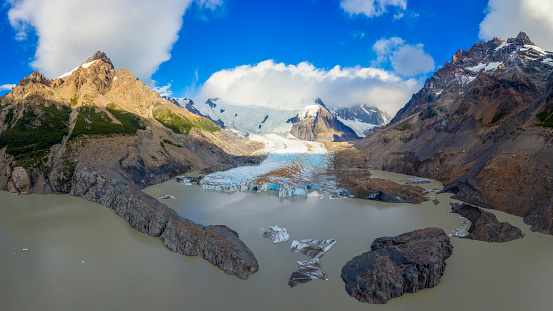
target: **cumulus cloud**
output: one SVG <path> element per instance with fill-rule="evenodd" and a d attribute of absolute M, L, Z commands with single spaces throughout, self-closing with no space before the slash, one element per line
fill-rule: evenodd
<path fill-rule="evenodd" d="M 17 85 L 15 84 L 3 84 L 5 85 L 0 85 L 0 91 L 10 91 Z"/>
<path fill-rule="evenodd" d="M 379 16 L 387 12 L 389 7 L 391 7 L 398 11 L 394 16 L 395 20 L 403 17 L 403 11 L 405 11 L 407 6 L 407 0 L 340 0 L 340 7 L 347 13 L 351 15 L 359 14 L 364 15 L 368 17 L 372 17 Z"/>
<path fill-rule="evenodd" d="M 491 0 L 488 2 L 487 13 L 483 21 L 481 22 L 479 35 L 481 39 L 487 40 L 497 36 L 503 39 L 514 37 L 521 31 L 524 31 L 531 38 L 534 43 L 547 50 L 553 50 L 553 19 L 553 2 L 550 0 Z"/>
<path fill-rule="evenodd" d="M 397 37 L 393 37 L 389 39 L 381 39 L 375 42 L 372 49 L 377 53 L 377 58 L 373 63 L 373 65 L 380 65 L 389 62 L 396 73 L 405 77 L 411 77 L 429 73 L 435 69 L 435 63 L 431 55 L 424 53 L 423 44 L 410 45 L 405 43 L 404 39 Z"/>
<path fill-rule="evenodd" d="M 182 16 L 194 0 L 160 0 L 156 1 L 146 0 L 91 0 L 7 0 L 10 7 L 8 14 L 10 23 L 17 32 L 16 39 L 24 40 L 34 33 L 38 39 L 35 56 L 32 66 L 43 72 L 49 77 L 56 77 L 72 69 L 85 60 L 97 50 L 104 51 L 116 66 L 122 68 L 129 68 L 136 76 L 149 83 L 151 75 L 157 70 L 160 64 L 170 59 L 170 52 L 178 37 L 178 33 L 182 25 Z M 222 4 L 222 0 L 197 0 L 197 5 L 211 10 Z"/>
<path fill-rule="evenodd" d="M 171 87 L 171 83 L 168 83 L 164 86 L 155 86 L 154 85 L 153 90 L 157 92 L 162 96 L 170 97 L 172 94 Z"/>
<path fill-rule="evenodd" d="M 226 102 L 238 105 L 265 106 L 284 109 L 297 109 L 313 103 L 316 98 L 320 97 L 326 105 L 335 106 L 351 106 L 361 104 L 376 107 L 392 115 L 398 111 L 421 86 L 420 80 L 412 79 L 405 79 L 382 69 L 358 67 L 342 68 L 338 65 L 330 70 L 319 69 L 307 62 L 303 62 L 297 65 L 287 65 L 283 63 L 275 63 L 272 59 L 253 65 L 246 65 L 216 72 L 204 83 L 196 99 L 198 101 L 204 101 L 209 98 L 219 97 Z"/>

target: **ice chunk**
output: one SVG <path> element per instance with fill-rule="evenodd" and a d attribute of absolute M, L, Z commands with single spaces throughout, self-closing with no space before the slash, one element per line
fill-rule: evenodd
<path fill-rule="evenodd" d="M 306 283 L 312 280 L 317 279 L 327 280 L 326 273 L 322 271 L 320 263 L 318 258 L 315 258 L 309 261 L 297 261 L 299 269 L 291 274 L 288 284 L 291 288 L 292 287 Z"/>
<path fill-rule="evenodd" d="M 268 230 L 263 233 L 264 238 L 270 238 L 274 244 L 286 241 L 289 239 L 289 236 L 286 228 L 281 228 L 276 225 L 274 226 L 270 226 Z"/>
<path fill-rule="evenodd" d="M 298 252 L 303 254 L 313 259 L 306 261 L 296 261 L 301 268 L 291 274 L 288 284 L 291 288 L 292 287 L 308 282 L 315 279 L 321 279 L 326 280 L 326 274 L 321 270 L 320 259 L 336 242 L 334 239 L 324 240 L 305 239 L 301 241 L 294 240 L 291 245 L 291 251 Z"/>
<path fill-rule="evenodd" d="M 291 245 L 291 250 L 294 252 L 298 252 L 303 254 L 311 258 L 320 258 L 337 242 L 333 239 L 325 240 L 306 239 L 301 241 L 294 240 Z"/>
<path fill-rule="evenodd" d="M 172 195 L 166 194 L 165 196 L 158 198 L 161 199 L 177 199 Z"/>
<path fill-rule="evenodd" d="M 412 185 L 425 184 L 432 183 L 432 181 L 427 179 L 417 177 L 413 177 L 405 180 L 401 179 L 398 180 L 398 182 L 403 182 L 407 184 L 408 185 Z"/>

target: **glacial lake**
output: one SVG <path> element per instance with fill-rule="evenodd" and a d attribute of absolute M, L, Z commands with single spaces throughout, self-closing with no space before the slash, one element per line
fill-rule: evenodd
<path fill-rule="evenodd" d="M 69 196 L 19 196 L 0 191 L 0 303 L 3 310 L 311 310 L 550 310 L 553 300 L 551 281 L 553 277 L 553 236 L 531 232 L 520 218 L 494 211 L 500 221 L 508 221 L 521 228 L 526 235 L 523 239 L 501 244 L 496 244 L 452 238 L 453 254 L 447 261 L 446 271 L 437 287 L 393 299 L 384 305 L 371 305 L 358 302 L 346 293 L 340 275 L 342 266 L 353 257 L 367 251 L 375 238 L 433 226 L 439 227 L 450 234 L 465 222 L 458 215 L 450 213 L 450 194 L 440 194 L 435 197 L 442 203 L 434 205 L 431 200 L 420 205 L 383 203 L 356 199 L 330 199 L 328 195 L 312 192 L 306 197 L 278 198 L 275 191 L 227 193 L 179 184 L 173 180 L 144 190 L 155 198 L 171 193 L 177 200 L 162 200 L 181 215 L 203 224 L 224 224 L 235 230 L 258 259 L 260 270 L 246 281 L 227 275 L 200 257 L 186 257 L 164 248 L 160 240 L 135 231 L 123 220 L 106 207 Z M 337 243 L 321 259 L 322 269 L 327 273 L 328 281 L 317 280 L 292 288 L 287 285 L 290 274 L 298 269 L 297 260 L 307 260 L 306 256 L 290 251 L 291 240 L 318 239 L 336 239 Z M 276 224 L 289 230 L 290 240 L 276 245 L 261 236 L 265 228 Z M 407 176 L 375 171 L 376 176 L 398 179 Z M 431 189 L 441 187 L 438 182 L 422 186 Z"/>

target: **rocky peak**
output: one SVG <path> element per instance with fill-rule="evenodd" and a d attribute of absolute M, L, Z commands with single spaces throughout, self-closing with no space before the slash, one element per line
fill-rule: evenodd
<path fill-rule="evenodd" d="M 457 51 L 453 57 L 451 63 L 447 63 L 425 82 L 423 89 L 412 98 L 407 105 L 398 112 L 392 123 L 398 122 L 420 110 L 424 110 L 422 119 L 426 119 L 437 114 L 436 109 L 426 110 L 426 105 L 435 106 L 434 102 L 438 101 L 438 97 L 455 99 L 475 83 L 482 84 L 486 79 L 505 75 L 510 76 L 517 73 L 525 72 L 530 66 L 536 77 L 541 76 L 542 81 L 548 77 L 553 68 L 553 53 L 545 51 L 535 45 L 524 32 L 520 32 L 516 38 L 511 38 L 506 41 L 496 37 L 486 42 L 475 43 L 470 49 Z M 440 101 L 445 104 L 447 101 Z M 419 107 L 424 103 L 424 107 Z"/>
<path fill-rule="evenodd" d="M 111 61 L 104 52 L 98 51 L 97 51 L 90 57 L 85 61 L 85 63 L 89 63 L 98 60 L 103 60 L 101 61 L 110 65 L 112 69 L 114 68 L 112 63 Z"/>
<path fill-rule="evenodd" d="M 25 78 L 20 81 L 20 84 L 25 85 L 31 83 L 38 83 L 47 85 L 49 84 L 49 80 L 45 78 L 43 73 L 41 73 L 37 70 L 35 70 L 32 74 Z"/>
<path fill-rule="evenodd" d="M 527 33 L 520 31 L 516 38 L 509 38 L 506 43 L 510 43 L 522 46 L 525 45 L 535 45 L 526 34 Z"/>

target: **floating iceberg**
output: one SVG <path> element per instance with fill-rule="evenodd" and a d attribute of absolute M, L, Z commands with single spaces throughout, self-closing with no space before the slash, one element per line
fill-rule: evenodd
<path fill-rule="evenodd" d="M 172 195 L 167 194 L 167 195 L 164 196 L 159 198 L 160 199 L 175 199 L 177 198 Z"/>
<path fill-rule="evenodd" d="M 398 182 L 403 182 L 407 184 L 408 185 L 412 185 L 425 184 L 432 183 L 432 181 L 431 180 L 417 177 L 413 177 L 405 180 L 401 179 L 398 180 Z"/>
<path fill-rule="evenodd" d="M 297 261 L 300 268 L 291 274 L 288 284 L 291 287 L 306 283 L 312 280 L 317 279 L 327 280 L 326 275 L 321 269 L 320 258 L 337 242 L 333 239 L 325 240 L 306 239 L 301 241 L 294 240 L 291 245 L 291 250 L 294 252 L 299 252 L 313 259 L 306 261 Z"/>
<path fill-rule="evenodd" d="M 297 271 L 293 272 L 289 280 L 288 285 L 292 287 L 306 283 L 312 280 L 317 279 L 327 280 L 326 273 L 322 271 L 318 257 L 308 261 L 297 261 L 300 268 Z"/>
<path fill-rule="evenodd" d="M 294 252 L 298 252 L 303 254 L 311 258 L 321 258 L 335 243 L 336 245 L 336 240 L 332 239 L 326 240 L 322 240 L 306 239 L 301 241 L 294 240 L 291 245 L 291 250 Z"/>
<path fill-rule="evenodd" d="M 281 228 L 276 225 L 274 226 L 270 226 L 268 230 L 263 233 L 264 238 L 270 238 L 274 244 L 286 241 L 290 238 L 287 232 L 286 228 Z"/>

